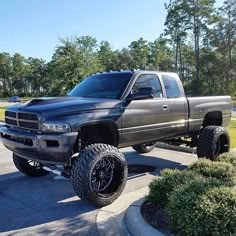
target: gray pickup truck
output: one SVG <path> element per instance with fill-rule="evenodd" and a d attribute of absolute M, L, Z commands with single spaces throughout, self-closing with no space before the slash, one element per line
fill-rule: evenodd
<path fill-rule="evenodd" d="M 147 153 L 155 147 L 155 142 L 160 141 L 176 144 L 184 143 L 193 147 L 197 147 L 197 156 L 214 159 L 221 153 L 229 151 L 230 145 L 229 135 L 224 127 L 229 124 L 231 117 L 232 102 L 230 96 L 206 97 L 186 97 L 182 84 L 177 74 L 153 71 L 120 71 L 118 72 L 107 72 L 91 75 L 74 88 L 67 96 L 61 97 L 34 99 L 26 103 L 8 107 L 5 113 L 5 126 L 0 129 L 2 143 L 13 152 L 13 161 L 18 170 L 29 176 L 42 176 L 52 172 L 71 178 L 75 192 L 81 199 L 86 199 L 99 206 L 103 206 L 111 203 L 120 195 L 125 185 L 127 177 L 127 164 L 123 155 L 117 148 L 131 146 L 139 153 Z"/>

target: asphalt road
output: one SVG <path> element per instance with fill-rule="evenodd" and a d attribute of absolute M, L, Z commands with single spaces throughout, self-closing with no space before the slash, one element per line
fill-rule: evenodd
<path fill-rule="evenodd" d="M 95 236 L 99 235 L 96 226 L 95 220 L 99 209 L 79 199 L 74 193 L 71 184 L 70 180 L 59 179 L 53 174 L 44 177 L 36 178 L 32 178 L 25 176 L 16 170 L 12 162 L 11 153 L 0 144 L 0 235 L 78 235 L 83 236 L 88 235 Z M 161 169 L 166 168 L 183 168 L 197 159 L 196 155 L 160 149 L 157 148 L 150 153 L 143 155 L 139 155 L 130 148 L 120 150 L 124 153 L 129 164 L 143 164 L 155 166 L 157 168 L 155 173 L 133 174 L 129 174 L 129 178 L 123 194 L 127 193 L 148 185 L 148 184 Z"/>

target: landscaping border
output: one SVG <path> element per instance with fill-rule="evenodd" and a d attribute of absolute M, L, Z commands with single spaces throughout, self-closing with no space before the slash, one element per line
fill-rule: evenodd
<path fill-rule="evenodd" d="M 125 215 L 125 220 L 128 230 L 132 235 L 137 236 L 167 236 L 156 229 L 155 229 L 146 222 L 143 218 L 141 214 L 141 206 L 145 200 L 145 198 L 143 198 L 139 200 L 132 203 L 128 208 Z"/>

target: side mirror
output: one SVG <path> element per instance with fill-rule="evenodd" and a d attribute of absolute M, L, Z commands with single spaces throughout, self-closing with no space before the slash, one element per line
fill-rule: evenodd
<path fill-rule="evenodd" d="M 132 94 L 128 95 L 128 97 L 126 99 L 127 101 L 138 100 L 152 98 L 154 98 L 155 89 L 152 87 L 142 87 L 144 88 L 140 88 L 137 93 Z"/>

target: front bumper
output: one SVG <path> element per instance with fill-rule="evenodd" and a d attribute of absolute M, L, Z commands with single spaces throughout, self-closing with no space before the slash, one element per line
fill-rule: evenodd
<path fill-rule="evenodd" d="M 68 159 L 72 154 L 74 145 L 78 134 L 77 132 L 65 133 L 41 134 L 30 132 L 23 130 L 14 130 L 4 126 L 0 128 L 0 134 L 3 145 L 10 150 L 16 154 L 24 158 L 44 163 L 53 164 L 59 164 L 66 163 Z"/>

